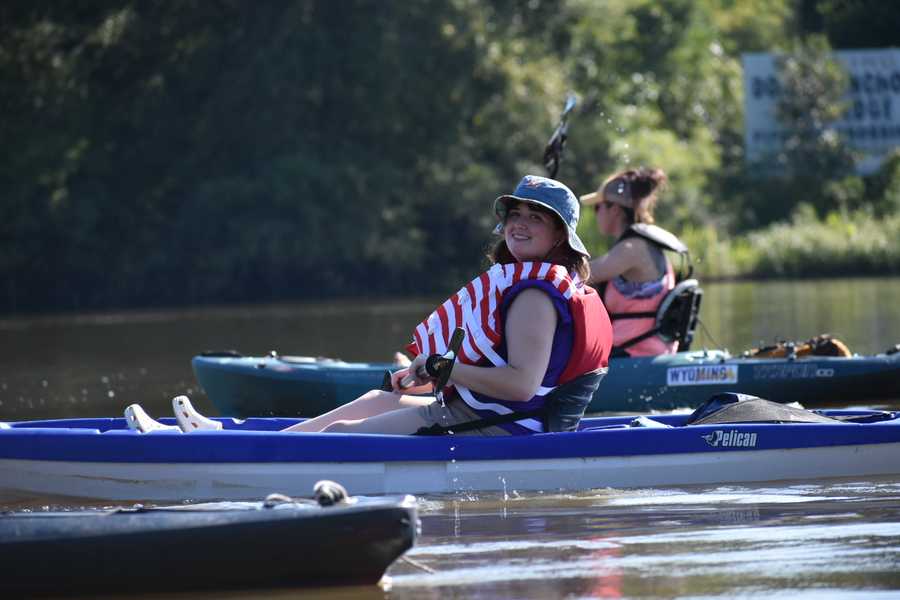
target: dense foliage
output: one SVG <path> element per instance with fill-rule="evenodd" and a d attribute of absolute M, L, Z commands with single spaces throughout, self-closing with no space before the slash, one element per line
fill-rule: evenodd
<path fill-rule="evenodd" d="M 524 172 L 541 173 L 540 156 L 568 89 L 581 96 L 560 175 L 578 194 L 592 190 L 611 170 L 641 164 L 662 166 L 672 179 L 658 217 L 669 226 L 730 234 L 785 218 L 804 202 L 826 212 L 871 207 L 877 216 L 897 209 L 900 175 L 895 161 L 865 180 L 840 171 L 820 183 L 831 203 L 804 196 L 805 184 L 792 187 L 794 197 L 764 194 L 766 184 L 743 162 L 741 52 L 807 49 L 798 77 L 830 47 L 897 46 L 900 9 L 889 2 L 826 0 L 654 0 L 478 1 L 291 0 L 282 2 L 123 0 L 14 0 L 0 5 L 0 139 L 6 149 L 0 165 L 0 312 L 213 302 L 280 300 L 354 295 L 444 292 L 479 267 L 490 236 L 492 198 L 511 189 Z M 588 216 L 582 227 L 594 248 L 601 248 Z"/>

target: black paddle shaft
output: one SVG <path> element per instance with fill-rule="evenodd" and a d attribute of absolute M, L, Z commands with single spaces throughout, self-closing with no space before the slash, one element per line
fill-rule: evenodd
<path fill-rule="evenodd" d="M 568 93 L 565 105 L 560 117 L 560 121 L 558 125 L 545 146 L 543 158 L 545 168 L 550 178 L 555 178 L 558 170 L 565 144 L 567 139 L 568 123 L 568 117 L 577 104 L 577 97 L 572 93 Z"/>

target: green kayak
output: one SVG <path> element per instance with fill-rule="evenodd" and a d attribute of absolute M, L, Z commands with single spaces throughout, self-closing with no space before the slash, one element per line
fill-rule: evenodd
<path fill-rule="evenodd" d="M 589 412 L 643 412 L 695 407 L 714 394 L 725 392 L 740 392 L 783 403 L 798 402 L 805 406 L 858 405 L 880 400 L 900 398 L 900 353 L 893 350 L 881 354 L 843 357 L 819 356 L 768 358 L 736 357 L 723 350 L 703 350 L 651 357 L 611 359 L 608 374 L 601 383 L 589 407 Z M 222 415 L 242 418 L 253 416 L 317 416 L 382 385 L 385 372 L 398 368 L 390 363 L 353 363 L 333 359 L 271 355 L 252 357 L 231 352 L 197 355 L 191 362 L 197 380 Z"/>

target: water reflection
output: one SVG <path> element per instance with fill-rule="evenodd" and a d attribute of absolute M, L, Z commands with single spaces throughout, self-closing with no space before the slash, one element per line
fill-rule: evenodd
<path fill-rule="evenodd" d="M 852 351 L 862 354 L 882 352 L 900 341 L 900 278 L 861 278 L 794 281 L 742 282 L 706 284 L 701 316 L 715 339 L 734 353 L 762 343 L 771 343 L 780 339 L 804 340 L 821 333 L 829 333 L 846 342 Z M 701 345 L 717 346 L 714 341 L 701 335 Z"/>
<path fill-rule="evenodd" d="M 900 585 L 900 488 L 895 480 L 789 484 L 784 487 L 718 487 L 678 490 L 597 491 L 578 495 L 542 496 L 504 503 L 488 496 L 465 503 L 450 501 L 443 505 L 433 501 L 424 508 L 422 540 L 411 556 L 438 572 L 429 576 L 397 566 L 393 572 L 393 597 L 437 597 L 444 592 L 453 596 L 535 598 L 569 596 L 612 597 L 702 595 L 721 596 L 826 587 L 842 594 L 853 589 L 897 589 Z"/>

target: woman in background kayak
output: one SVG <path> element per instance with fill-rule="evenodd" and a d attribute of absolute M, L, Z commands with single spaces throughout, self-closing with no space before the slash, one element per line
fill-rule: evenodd
<path fill-rule="evenodd" d="M 617 239 L 606 255 L 590 260 L 591 275 L 590 282 L 600 292 L 613 324 L 613 356 L 648 356 L 678 352 L 678 342 L 668 342 L 653 333 L 656 321 L 654 315 L 665 297 L 676 285 L 674 269 L 662 250 L 682 251 L 684 247 L 676 237 L 667 231 L 654 225 L 653 212 L 660 192 L 665 188 L 667 177 L 661 169 L 642 168 L 623 171 L 610 176 L 596 192 L 580 197 L 582 205 L 594 207 L 598 230 Z"/>
<path fill-rule="evenodd" d="M 286 431 L 407 434 L 465 433 L 479 435 L 514 435 L 544 432 L 547 400 L 553 392 L 563 404 L 581 408 L 570 412 L 565 427 L 574 429 L 605 371 L 612 342 L 612 328 L 597 292 L 583 283 L 589 278 L 589 255 L 576 232 L 580 205 L 571 190 L 558 181 L 538 176 L 525 176 L 512 194 L 496 198 L 494 209 L 499 221 L 496 232 L 503 236 L 491 253 L 492 267 L 452 296 L 415 329 L 412 364 L 392 374 L 392 391 L 372 391 L 351 402 L 325 414 L 290 427 Z M 429 394 L 438 375 L 441 353 L 446 352 L 453 329 L 464 325 L 467 334 L 446 381 L 451 388 L 441 402 Z M 181 430 L 221 428 L 221 424 L 198 415 L 184 396 L 173 401 Z M 130 426 L 140 430 L 155 429 L 154 422 L 134 405 L 125 410 Z M 471 426 L 453 432 L 452 427 L 466 424 Z"/>

